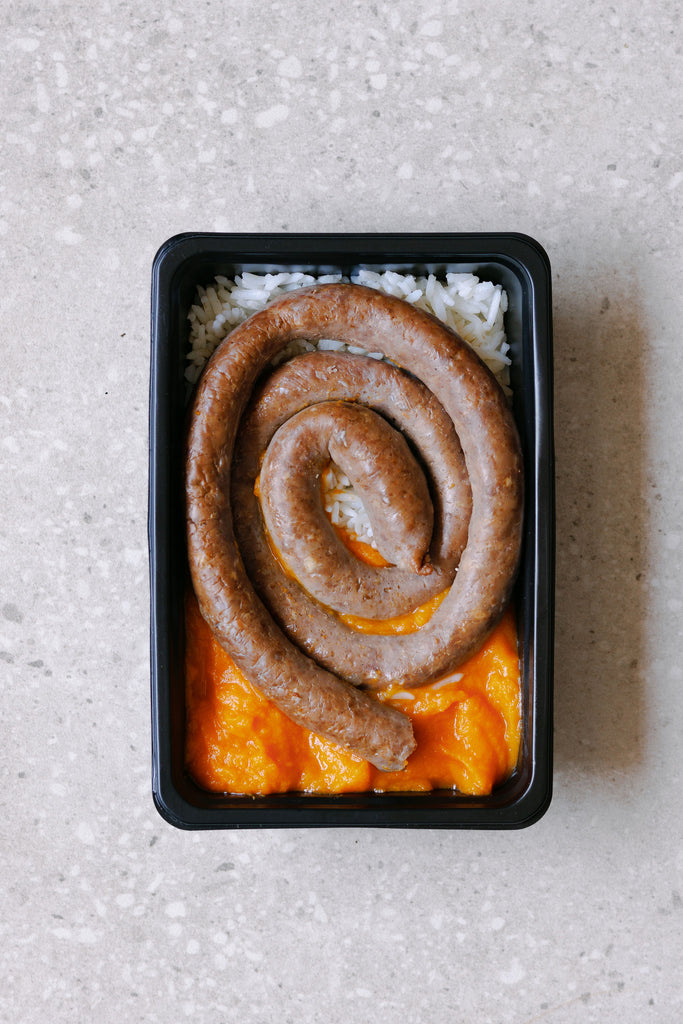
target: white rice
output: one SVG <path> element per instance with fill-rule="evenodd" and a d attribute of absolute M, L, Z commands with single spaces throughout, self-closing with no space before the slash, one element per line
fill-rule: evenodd
<path fill-rule="evenodd" d="M 418 277 L 389 271 L 380 273 L 360 269 L 352 275 L 351 280 L 401 298 L 438 317 L 468 342 L 496 376 L 504 391 L 509 395 L 509 346 L 506 340 L 503 318 L 507 308 L 507 294 L 502 288 L 468 273 L 447 273 L 445 282 L 432 275 Z M 207 288 L 199 287 L 188 317 L 190 324 L 190 348 L 185 376 L 190 384 L 195 383 L 204 365 L 216 347 L 235 327 L 276 298 L 288 292 L 318 283 L 336 283 L 349 280 L 340 274 L 314 276 L 300 272 L 259 275 L 246 272 L 232 280 L 218 275 Z M 326 511 L 334 524 L 341 526 L 358 539 L 376 547 L 367 514 L 351 483 L 338 467 L 331 465 L 323 481 Z M 372 352 L 331 338 L 317 341 L 295 340 L 282 350 L 272 362 L 273 367 L 300 353 L 317 350 L 340 351 L 366 355 L 379 360 L 384 358 L 382 352 Z"/>
<path fill-rule="evenodd" d="M 325 501 L 325 509 L 333 525 L 341 526 L 357 539 L 376 548 L 371 524 L 361 499 L 356 493 L 350 480 L 337 465 L 332 462 L 323 475 L 322 484 Z"/>

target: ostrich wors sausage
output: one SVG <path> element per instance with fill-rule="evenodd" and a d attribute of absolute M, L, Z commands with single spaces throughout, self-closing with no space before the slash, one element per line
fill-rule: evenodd
<path fill-rule="evenodd" d="M 385 770 L 400 769 L 415 745 L 407 717 L 375 700 L 364 688 L 392 681 L 415 686 L 453 669 L 480 645 L 508 602 L 519 558 L 522 516 L 522 461 L 517 433 L 503 394 L 491 374 L 464 341 L 430 315 L 394 297 L 355 285 L 321 285 L 288 294 L 235 329 L 215 352 L 197 388 L 189 426 L 186 486 L 189 563 L 202 615 L 243 673 L 293 720 L 337 742 Z M 315 510 L 295 515 L 295 529 L 310 532 L 310 568 L 294 579 L 283 573 L 268 543 L 259 502 L 253 492 L 262 454 L 288 419 L 321 402 L 329 404 L 324 413 L 305 413 L 322 421 L 358 402 L 405 435 L 424 467 L 403 499 L 389 480 L 385 491 L 414 518 L 425 506 L 424 481 L 431 496 L 435 526 L 428 548 L 415 523 L 384 543 L 397 564 L 377 570 L 376 585 L 354 558 L 342 587 L 315 589 L 319 555 L 327 547 L 334 556 L 340 547 Z M 336 613 L 348 593 L 360 594 L 361 614 L 379 619 L 412 602 L 411 608 L 450 585 L 449 592 L 425 627 L 400 637 L 363 634 L 346 625 Z M 293 360 L 275 373 L 271 381 L 292 377 L 295 391 L 259 381 L 271 360 L 289 341 L 330 337 L 383 354 L 397 366 L 358 356 L 319 353 Z M 402 449 L 399 475 L 405 480 L 415 456 Z M 237 431 L 257 382 L 257 402 Z M 400 565 L 396 550 L 407 538 L 411 549 Z M 273 465 L 265 467 L 268 487 L 273 484 Z M 331 451 L 312 442 L 309 436 L 308 451 Z M 277 512 L 277 499 L 270 496 L 270 512 Z M 375 514 L 382 533 L 381 507 Z M 381 378 L 377 395 L 373 374 Z"/>

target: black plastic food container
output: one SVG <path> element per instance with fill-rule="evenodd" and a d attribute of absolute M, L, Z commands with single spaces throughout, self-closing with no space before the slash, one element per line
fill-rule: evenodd
<path fill-rule="evenodd" d="M 153 796 L 159 812 L 170 824 L 187 829 L 264 827 L 365 826 L 429 828 L 520 828 L 532 824 L 548 809 L 552 788 L 552 697 L 554 582 L 554 507 L 550 269 L 545 251 L 531 238 L 517 234 L 313 234 L 188 234 L 171 237 L 156 254 L 152 277 L 150 413 L 149 520 L 151 603 L 151 669 Z M 256 797 L 209 793 L 195 784 L 184 768 L 185 707 L 183 602 L 187 578 L 183 509 L 183 435 L 188 386 L 184 378 L 189 330 L 187 316 L 197 284 L 208 285 L 217 274 L 233 277 L 243 271 L 266 272 L 350 273 L 360 268 L 416 273 L 472 272 L 482 279 L 502 284 L 508 295 L 506 330 L 511 349 L 514 409 L 525 455 L 525 529 L 521 568 L 515 593 L 522 674 L 522 739 L 517 767 L 509 780 L 485 798 L 466 796 L 448 789 L 424 793 L 367 793 L 333 796 L 293 793 Z"/>

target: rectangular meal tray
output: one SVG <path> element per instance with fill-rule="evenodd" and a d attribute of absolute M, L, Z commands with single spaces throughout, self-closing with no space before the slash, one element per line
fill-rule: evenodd
<path fill-rule="evenodd" d="M 551 282 L 549 260 L 538 242 L 522 234 L 216 234 L 188 233 L 169 238 L 157 252 L 152 273 L 149 496 L 153 798 L 161 815 L 174 826 L 188 829 L 264 827 L 363 826 L 430 828 L 520 828 L 532 824 L 547 810 L 552 794 L 554 570 L 554 510 Z M 510 302 L 504 323 L 511 348 L 514 409 L 525 457 L 525 526 L 521 567 L 513 599 L 517 610 L 522 678 L 522 735 L 518 763 L 511 777 L 487 797 L 471 797 L 452 790 L 412 793 L 366 793 L 331 796 L 297 793 L 253 797 L 206 792 L 191 779 L 184 766 L 185 706 L 183 601 L 187 578 L 183 507 L 183 435 L 188 386 L 184 376 L 189 330 L 187 315 L 198 284 L 209 285 L 216 275 L 302 271 L 313 274 L 350 273 L 360 268 L 425 274 L 470 273 L 503 286 Z"/>

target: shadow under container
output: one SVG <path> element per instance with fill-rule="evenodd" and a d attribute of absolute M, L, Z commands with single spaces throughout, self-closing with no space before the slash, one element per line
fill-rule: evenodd
<path fill-rule="evenodd" d="M 538 820 L 550 804 L 552 790 L 554 562 L 554 513 L 551 284 L 549 260 L 538 242 L 521 234 L 187 234 L 171 237 L 156 254 L 152 276 L 149 495 L 151 615 L 152 784 L 154 801 L 161 815 L 174 826 L 189 829 L 327 826 L 441 828 L 522 828 Z M 517 616 L 522 688 L 521 742 L 518 763 L 510 778 L 486 797 L 470 797 L 453 790 L 327 795 L 294 792 L 257 797 L 208 792 L 196 784 L 185 768 L 184 594 L 189 583 L 185 543 L 183 478 L 184 424 L 190 389 L 184 376 L 189 334 L 187 315 L 198 285 L 209 285 L 217 275 L 303 271 L 317 276 L 338 272 L 350 277 L 358 269 L 417 274 L 471 273 L 501 286 L 507 291 L 506 335 L 510 346 L 513 408 L 523 447 L 525 470 L 525 520 L 520 572 L 513 595 Z"/>

